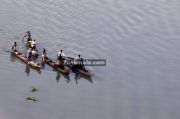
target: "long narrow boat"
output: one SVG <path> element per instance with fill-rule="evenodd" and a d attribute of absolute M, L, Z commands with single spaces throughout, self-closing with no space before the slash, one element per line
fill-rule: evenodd
<path fill-rule="evenodd" d="M 76 73 L 77 73 L 83 76 L 84 77 L 92 77 L 93 76 L 93 72 L 86 70 L 84 66 L 80 65 L 75 65 L 71 63 L 69 63 L 71 64 L 67 66 L 70 67 L 73 72 Z M 74 58 L 70 57 L 66 57 L 65 59 L 69 62 L 71 62 L 75 60 Z"/>
<path fill-rule="evenodd" d="M 71 68 L 73 72 L 81 74 L 82 76 L 91 77 L 93 76 L 93 72 L 87 70 L 81 66 L 75 65 L 74 64 Z"/>
<path fill-rule="evenodd" d="M 47 57 L 45 57 L 45 61 L 43 61 L 52 67 L 60 72 L 65 74 L 69 74 L 69 68 L 65 66 L 59 67 L 58 68 L 55 62 L 55 61 L 52 60 Z"/>
<path fill-rule="evenodd" d="M 73 78 L 77 81 L 75 82 L 78 83 L 78 80 L 82 78 L 87 80 L 91 83 L 93 83 L 92 77 L 88 76 L 81 75 L 80 73 L 75 73 L 75 78 Z"/>
<path fill-rule="evenodd" d="M 93 72 L 85 70 L 80 69 L 78 70 L 80 74 L 85 76 L 92 77 L 93 76 Z"/>
<path fill-rule="evenodd" d="M 70 82 L 70 78 L 69 74 L 65 74 L 60 72 L 56 70 L 57 75 L 56 76 L 56 80 L 58 83 L 61 78 L 62 75 L 68 84 Z"/>
<path fill-rule="evenodd" d="M 28 64 L 34 68 L 41 68 L 40 64 L 38 63 L 36 63 L 32 61 L 28 61 L 27 57 L 25 56 L 26 55 L 18 51 L 13 52 L 15 51 L 11 52 L 18 58 Z"/>

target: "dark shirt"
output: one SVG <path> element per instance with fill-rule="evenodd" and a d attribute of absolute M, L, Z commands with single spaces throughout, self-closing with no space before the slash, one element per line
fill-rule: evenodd
<path fill-rule="evenodd" d="M 46 56 L 46 51 L 44 49 L 42 55 Z"/>
<path fill-rule="evenodd" d="M 31 34 L 28 30 L 27 34 L 28 32 L 28 39 L 31 39 Z"/>
<path fill-rule="evenodd" d="M 30 50 L 28 50 L 27 55 L 27 56 L 29 59 L 32 55 L 32 51 Z"/>

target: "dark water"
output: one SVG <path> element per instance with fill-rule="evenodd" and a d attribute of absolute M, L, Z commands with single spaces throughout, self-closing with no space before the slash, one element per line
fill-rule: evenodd
<path fill-rule="evenodd" d="M 100 119 L 179 119 L 180 115 L 180 92 L 179 94 L 180 86 L 180 45 L 180 24 L 179 20 L 180 18 L 179 9 L 180 4 L 178 0 L 169 1 L 167 0 L 110 0 L 45 0 L 3 0 L 0 5 L 0 86 L 0 118 L 5 119 Z M 59 49 L 64 49 L 66 55 L 75 57 L 79 54 L 86 58 L 99 58 L 107 60 L 107 66 L 103 67 L 86 67 L 94 72 L 93 83 L 84 78 L 80 78 L 77 85 L 72 72 L 70 76 L 71 81 L 68 84 L 65 77 L 47 66 L 40 73 L 13 57 L 10 53 L 5 51 L 10 49 L 12 42 L 17 41 L 20 46 L 21 51 L 25 51 L 25 47 L 21 40 L 23 33 L 29 29 L 32 33 L 33 37 L 38 39 L 38 48 L 40 49 L 44 47 L 48 49 L 48 57 L 55 58 Z M 26 102 L 26 97 L 31 95 L 38 97 L 38 101 L 34 103 Z M 39 91 L 35 93 L 29 92 L 31 86 L 37 86 Z"/>

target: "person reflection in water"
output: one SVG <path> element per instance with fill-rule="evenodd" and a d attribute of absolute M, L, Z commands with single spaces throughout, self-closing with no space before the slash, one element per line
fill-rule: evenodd
<path fill-rule="evenodd" d="M 58 83 L 62 75 L 61 73 L 57 72 L 56 79 L 57 83 Z M 69 83 L 70 82 L 70 78 L 65 76 L 64 77 L 66 78 L 66 82 Z"/>
<path fill-rule="evenodd" d="M 56 79 L 57 83 L 58 83 L 61 77 L 60 73 L 57 72 Z"/>
<path fill-rule="evenodd" d="M 78 73 L 75 73 L 75 78 L 74 78 L 76 82 L 76 84 L 78 84 L 78 80 L 77 82 L 78 78 Z"/>
<path fill-rule="evenodd" d="M 30 73 L 30 68 L 28 64 L 26 64 L 25 72 L 27 75 L 28 77 Z"/>

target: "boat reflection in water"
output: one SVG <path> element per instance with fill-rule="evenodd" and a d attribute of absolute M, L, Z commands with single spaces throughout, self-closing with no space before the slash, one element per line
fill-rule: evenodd
<path fill-rule="evenodd" d="M 75 77 L 74 78 L 76 82 L 76 84 L 78 84 L 78 80 L 81 79 L 85 79 L 89 81 L 89 82 L 93 84 L 93 82 L 92 78 L 88 76 L 84 76 L 79 73 L 75 73 Z"/>
<path fill-rule="evenodd" d="M 41 74 L 41 70 L 36 68 L 34 68 L 30 66 L 27 64 L 26 63 L 25 72 L 27 75 L 28 77 L 30 73 L 31 68 L 32 69 L 36 71 L 40 74 Z"/>
<path fill-rule="evenodd" d="M 17 58 L 16 57 L 14 53 L 11 53 L 10 57 L 10 61 L 13 62 L 15 62 L 17 60 L 23 62 L 25 65 L 26 63 L 25 68 L 25 72 L 27 75 L 28 77 L 30 73 L 31 68 L 32 69 L 34 70 L 37 71 L 38 74 L 41 74 L 41 69 L 40 68 L 36 68 L 31 66 L 25 62 L 24 62 Z"/>
<path fill-rule="evenodd" d="M 14 53 L 11 52 L 10 59 L 11 62 L 15 62 L 16 59 Z"/>
<path fill-rule="evenodd" d="M 55 71 L 57 72 L 56 79 L 57 83 L 58 83 L 62 76 L 63 76 L 67 83 L 71 82 L 70 81 L 70 79 L 69 74 L 64 74 L 59 72 L 59 71 Z"/>
<path fill-rule="evenodd" d="M 30 73 L 30 66 L 29 68 L 28 64 L 26 64 L 25 72 L 27 75 L 28 77 Z"/>
<path fill-rule="evenodd" d="M 55 78 L 58 84 L 58 81 L 59 83 L 61 78 L 62 80 L 62 76 L 66 81 L 68 84 L 71 80 L 69 74 L 65 74 L 60 72 L 53 68 L 52 69 L 51 71 L 56 72 L 56 76 Z M 78 80 L 83 79 L 85 79 L 91 83 L 93 83 L 93 81 L 91 77 L 82 75 L 80 73 L 72 71 L 72 73 L 75 73 L 74 79 L 76 82 L 76 84 L 78 84 Z M 28 77 L 30 74 L 32 69 L 33 70 L 37 71 L 38 74 L 41 74 L 41 69 L 38 69 L 31 66 L 24 62 L 21 62 L 25 64 L 25 72 L 27 75 Z M 10 61 L 13 62 L 15 62 L 17 59 L 17 61 L 21 61 L 21 60 L 15 57 L 14 53 L 11 53 L 10 57 Z M 41 63 L 42 69 L 47 70 L 46 68 L 46 64 L 45 63 Z M 48 67 L 50 67 L 49 65 Z"/>
<path fill-rule="evenodd" d="M 71 80 L 75 80 L 76 84 L 78 84 L 78 80 L 83 79 L 84 79 L 90 82 L 91 83 L 93 83 L 93 81 L 91 77 L 84 76 L 78 73 L 75 73 L 74 79 L 70 79 L 70 78 L 69 74 L 64 74 L 59 72 L 59 71 L 55 71 L 57 72 L 56 79 L 57 83 L 61 81 L 59 80 L 62 79 L 62 76 L 66 81 L 68 84 Z"/>

